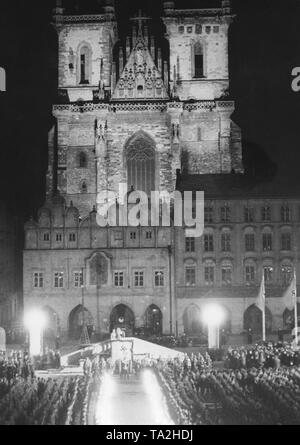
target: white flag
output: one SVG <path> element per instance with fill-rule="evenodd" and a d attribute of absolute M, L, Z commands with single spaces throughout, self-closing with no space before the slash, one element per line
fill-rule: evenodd
<path fill-rule="evenodd" d="M 265 285 L 264 274 L 263 274 L 261 283 L 260 287 L 259 294 L 255 302 L 255 305 L 263 312 L 265 312 Z"/>
<path fill-rule="evenodd" d="M 296 274 L 294 272 L 294 276 L 289 286 L 286 290 L 282 298 L 283 298 L 283 303 L 284 307 L 291 311 L 294 310 L 296 304 L 297 292 Z"/>

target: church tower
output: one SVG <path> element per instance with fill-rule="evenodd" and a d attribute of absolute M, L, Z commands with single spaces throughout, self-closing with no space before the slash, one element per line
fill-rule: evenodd
<path fill-rule="evenodd" d="M 53 115 L 56 122 L 49 134 L 49 162 L 45 205 L 39 211 L 37 221 L 32 220 L 25 226 L 26 244 L 24 255 L 24 307 L 34 305 L 45 306 L 54 313 L 62 332 L 72 336 L 80 327 L 83 295 L 85 299 L 86 319 L 94 326 L 97 334 L 108 334 L 112 328 L 123 323 L 132 334 L 135 328 L 144 329 L 157 334 L 175 332 L 175 309 L 174 234 L 171 227 L 157 226 L 141 227 L 100 227 L 97 223 L 97 197 L 101 191 L 119 192 L 119 184 L 125 184 L 127 188 L 145 192 L 149 196 L 152 191 L 174 192 L 179 171 L 184 175 L 242 172 L 241 139 L 239 128 L 230 120 L 235 105 L 228 95 L 229 80 L 228 67 L 228 29 L 233 17 L 227 0 L 217 9 L 176 10 L 173 2 L 164 2 L 164 15 L 155 27 L 152 18 L 141 10 L 128 20 L 127 32 L 119 36 L 114 0 L 105 0 L 103 9 L 92 15 L 67 14 L 59 0 L 52 19 L 58 35 L 58 101 L 53 106 Z"/>

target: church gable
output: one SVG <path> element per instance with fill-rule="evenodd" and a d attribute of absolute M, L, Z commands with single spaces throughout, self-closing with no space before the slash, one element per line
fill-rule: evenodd
<path fill-rule="evenodd" d="M 142 37 L 139 37 L 135 46 L 132 51 L 130 56 L 120 77 L 116 86 L 112 99 L 115 100 L 150 100 L 169 99 L 168 94 L 161 73 L 156 66 L 147 46 Z"/>

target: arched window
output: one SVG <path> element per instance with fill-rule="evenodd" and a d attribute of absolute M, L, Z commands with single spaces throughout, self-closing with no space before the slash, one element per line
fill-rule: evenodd
<path fill-rule="evenodd" d="M 126 155 L 127 169 L 127 177 L 128 187 L 129 191 L 133 186 L 133 190 L 146 192 L 148 195 L 155 190 L 155 153 L 152 142 L 142 135 L 139 135 L 130 142 L 128 146 Z"/>
<path fill-rule="evenodd" d="M 232 277 L 233 267 L 231 262 L 227 260 L 222 262 L 221 271 L 222 286 L 223 285 L 231 285 L 232 283 Z"/>
<path fill-rule="evenodd" d="M 256 264 L 254 260 L 249 259 L 245 262 L 244 267 L 244 279 L 247 285 L 251 285 L 255 284 L 256 278 Z"/>
<path fill-rule="evenodd" d="M 90 82 L 90 52 L 89 47 L 85 45 L 81 47 L 80 52 L 79 58 L 81 59 L 79 60 L 80 66 L 80 78 L 79 83 L 82 84 L 89 84 Z"/>
<path fill-rule="evenodd" d="M 203 48 L 200 42 L 197 42 L 194 46 L 194 78 L 199 78 L 204 77 L 204 63 Z"/>
<path fill-rule="evenodd" d="M 87 193 L 87 185 L 85 181 L 82 181 L 80 189 L 81 191 L 81 193 Z"/>
<path fill-rule="evenodd" d="M 87 168 L 87 158 L 85 153 L 81 152 L 79 155 L 79 168 Z"/>
<path fill-rule="evenodd" d="M 260 335 L 262 335 L 262 311 L 254 304 L 247 308 L 247 309 L 244 313 L 244 329 L 248 331 L 250 329 L 251 329 L 253 334 Z M 266 328 L 267 332 L 271 332 L 272 330 L 272 314 L 268 308 L 267 306 L 265 309 L 266 324 Z"/>

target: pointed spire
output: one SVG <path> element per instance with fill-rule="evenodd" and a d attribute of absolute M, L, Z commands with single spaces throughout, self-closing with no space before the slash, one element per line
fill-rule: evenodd
<path fill-rule="evenodd" d="M 160 73 L 162 73 L 162 52 L 161 48 L 158 48 L 157 64 L 157 67 Z"/>
<path fill-rule="evenodd" d="M 149 47 L 149 34 L 148 27 L 149 26 L 145 25 L 144 30 L 144 40 L 147 47 Z"/>
<path fill-rule="evenodd" d="M 164 81 L 167 88 L 168 88 L 169 80 L 168 67 L 168 63 L 165 59 L 164 64 Z"/>
<path fill-rule="evenodd" d="M 126 38 L 126 62 L 127 62 L 130 56 L 131 51 L 130 38 L 128 35 Z"/>
<path fill-rule="evenodd" d="M 179 56 L 177 56 L 177 76 L 176 81 L 179 81 L 180 79 L 180 63 Z"/>
<path fill-rule="evenodd" d="M 132 43 L 133 47 L 135 47 L 137 39 L 137 36 L 136 27 L 137 26 L 133 25 L 132 32 Z"/>
<path fill-rule="evenodd" d="M 152 58 L 155 59 L 155 41 L 154 36 L 151 36 L 151 40 L 150 51 Z"/>
<path fill-rule="evenodd" d="M 173 11 L 174 13 L 175 6 L 175 2 L 173 1 L 164 1 L 163 4 L 164 11 L 165 15 L 168 15 L 172 13 Z"/>
<path fill-rule="evenodd" d="M 119 76 L 120 78 L 123 72 L 124 66 L 124 56 L 123 49 L 121 46 L 119 49 Z"/>
<path fill-rule="evenodd" d="M 231 13 L 231 1 L 229 0 L 222 0 L 222 4 L 223 14 L 228 15 Z"/>
<path fill-rule="evenodd" d="M 115 89 L 116 83 L 116 62 L 113 62 L 112 65 L 112 71 L 111 88 L 112 93 L 114 89 Z"/>

